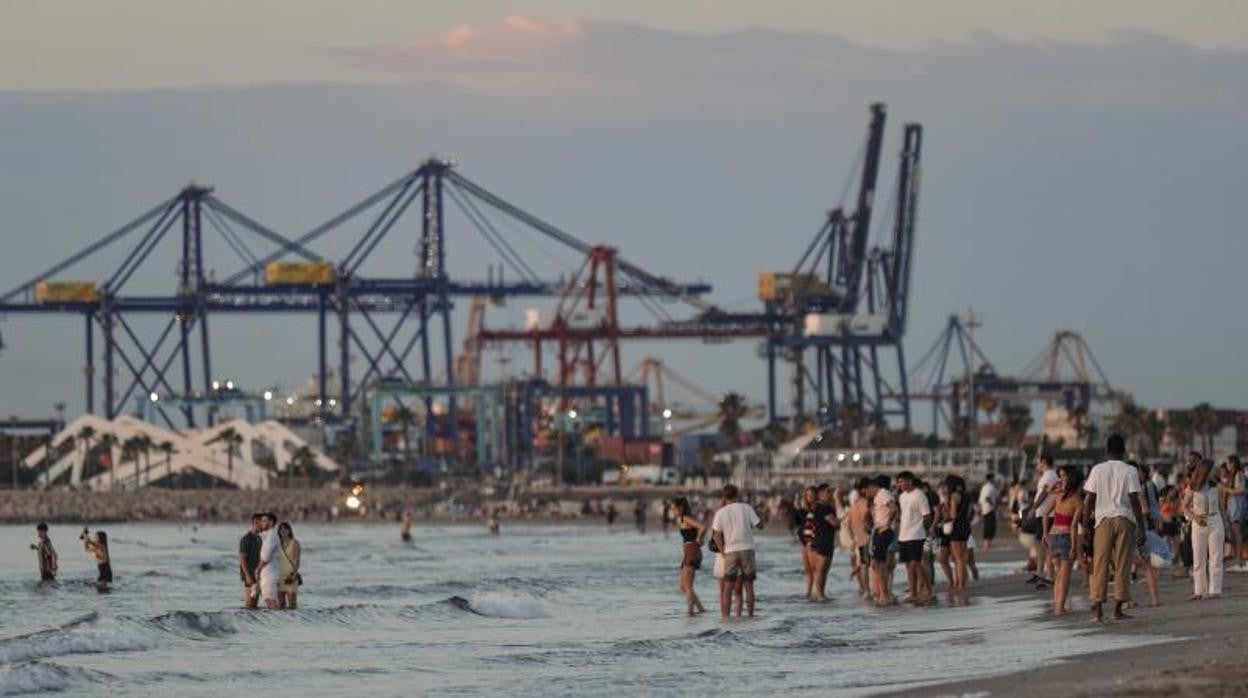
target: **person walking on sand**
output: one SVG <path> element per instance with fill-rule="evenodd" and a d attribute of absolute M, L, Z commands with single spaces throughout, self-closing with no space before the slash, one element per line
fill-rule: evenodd
<path fill-rule="evenodd" d="M 1220 597 L 1222 593 L 1223 571 L 1223 549 L 1225 538 L 1225 530 L 1218 489 L 1209 481 L 1214 464 L 1193 451 L 1190 458 L 1199 461 L 1195 467 L 1183 509 L 1192 526 L 1192 545 L 1193 563 L 1191 572 L 1193 583 L 1192 601 Z"/>
<path fill-rule="evenodd" d="M 927 539 L 927 532 L 932 523 L 933 515 L 926 493 L 916 485 L 916 478 L 910 471 L 904 471 L 897 476 L 897 484 L 900 491 L 898 505 L 900 512 L 899 541 L 901 562 L 905 564 L 910 593 L 906 601 L 916 604 L 927 604 L 931 598 L 931 581 L 924 563 L 924 551 Z"/>
<path fill-rule="evenodd" d="M 278 609 L 280 605 L 278 593 L 278 584 L 280 577 L 280 552 L 281 544 L 276 529 L 277 517 L 272 513 L 264 513 L 261 519 L 260 535 L 261 545 L 255 577 L 258 581 L 260 595 L 268 609 Z"/>
<path fill-rule="evenodd" d="M 41 582 L 55 582 L 58 570 L 58 556 L 53 546 L 48 533 L 49 528 L 46 522 L 39 522 L 36 527 L 36 541 L 30 545 L 31 549 L 36 551 L 40 573 Z"/>
<path fill-rule="evenodd" d="M 721 581 L 720 596 L 721 613 L 725 620 L 729 617 L 732 594 L 737 593 L 737 618 L 741 617 L 743 604 L 749 616 L 753 618 L 755 610 L 755 593 L 754 584 L 757 573 L 753 530 L 762 527 L 762 521 L 751 506 L 739 501 L 739 491 L 735 485 L 729 484 L 722 489 L 722 505 L 714 514 L 711 527 L 713 540 L 724 558 L 724 576 Z"/>
<path fill-rule="evenodd" d="M 292 525 L 288 522 L 282 522 L 278 527 L 277 531 L 280 542 L 280 560 L 279 564 L 280 578 L 278 589 L 279 606 L 284 609 L 293 610 L 297 608 L 298 587 L 302 584 L 302 577 L 300 572 L 301 558 L 301 545 L 294 535 Z"/>
<path fill-rule="evenodd" d="M 701 548 L 707 527 L 691 514 L 691 507 L 687 498 L 678 496 L 672 503 L 675 522 L 682 539 L 682 557 L 678 582 L 680 591 L 686 595 L 688 616 L 692 616 L 704 613 L 705 609 L 696 592 L 695 584 L 696 572 L 700 569 L 703 558 Z"/>
<path fill-rule="evenodd" d="M 240 575 L 243 586 L 243 607 L 249 609 L 254 609 L 258 607 L 259 589 L 256 573 L 259 564 L 262 542 L 259 535 L 261 528 L 261 514 L 257 513 L 252 515 L 249 530 L 240 538 L 239 547 L 239 561 Z"/>
<path fill-rule="evenodd" d="M 994 474 L 990 472 L 986 476 L 985 483 L 980 489 L 978 501 L 982 522 L 982 528 L 983 548 L 984 552 L 990 551 L 997 531 L 997 509 L 1000 497 L 1000 493 L 996 485 Z"/>
<path fill-rule="evenodd" d="M 1031 508 L 1031 515 L 1039 520 L 1031 522 L 1030 533 L 1034 536 L 1042 536 L 1044 519 L 1051 518 L 1055 499 L 1054 490 L 1058 483 L 1058 476 L 1053 464 L 1051 456 L 1042 452 L 1036 459 L 1035 466 L 1038 477 Z M 1037 585 L 1037 589 L 1042 590 L 1052 583 L 1053 575 L 1051 562 L 1048 557 L 1047 551 L 1043 545 L 1038 545 L 1034 548 L 1037 555 L 1037 568 L 1034 576 L 1029 582 Z"/>
<path fill-rule="evenodd" d="M 1131 566 L 1135 556 L 1134 550 L 1145 542 L 1145 526 L 1140 497 L 1141 491 L 1138 472 L 1124 461 L 1125 441 L 1121 435 L 1113 434 L 1107 440 L 1107 460 L 1093 467 L 1084 485 L 1085 497 L 1085 522 L 1093 534 L 1093 566 L 1091 578 L 1091 597 L 1093 621 L 1101 622 L 1111 565 L 1114 571 L 1115 620 L 1129 617 L 1122 611 L 1130 600 L 1129 591 Z"/>
<path fill-rule="evenodd" d="M 1063 465 L 1058 471 L 1060 491 L 1056 493 L 1052 519 L 1044 519 L 1043 543 L 1056 568 L 1053 590 L 1053 615 L 1058 616 L 1065 614 L 1069 590 L 1071 571 L 1075 556 L 1082 546 L 1078 525 L 1082 517 L 1083 502 L 1080 494 L 1082 475 L 1078 469 Z"/>

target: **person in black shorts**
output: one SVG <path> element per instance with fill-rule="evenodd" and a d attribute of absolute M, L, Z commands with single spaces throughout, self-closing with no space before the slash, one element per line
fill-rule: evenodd
<path fill-rule="evenodd" d="M 890 575 L 890 562 L 891 548 L 895 538 L 893 527 L 897 519 L 898 510 L 896 500 L 889 488 L 890 482 L 889 477 L 881 475 L 871 483 L 867 490 L 871 500 L 872 548 L 871 578 L 874 603 L 878 606 L 884 606 L 895 602 L 891 592 Z"/>
<path fill-rule="evenodd" d="M 84 544 L 84 549 L 96 559 L 98 569 L 97 584 L 97 591 L 106 592 L 110 590 L 113 579 L 107 537 L 105 531 L 97 531 L 93 537 L 85 527 L 80 538 Z"/>
<path fill-rule="evenodd" d="M 967 542 L 971 535 L 972 503 L 968 495 L 965 480 L 957 475 L 949 475 L 946 479 L 946 486 L 948 493 L 946 505 L 946 518 L 952 523 L 948 536 L 953 564 L 953 583 L 950 587 L 950 591 L 964 591 L 967 585 L 968 561 Z"/>
<path fill-rule="evenodd" d="M 815 601 L 826 601 L 826 584 L 836 545 L 836 536 L 839 526 L 839 520 L 832 502 L 834 490 L 826 484 L 821 484 L 816 487 L 816 499 L 812 509 L 814 527 L 810 547 L 811 557 L 815 564 Z"/>
<path fill-rule="evenodd" d="M 923 565 L 923 555 L 927 537 L 927 531 L 932 519 L 932 512 L 926 494 L 916 486 L 916 477 L 907 470 L 898 475 L 897 483 L 900 494 L 898 498 L 898 506 L 900 514 L 899 541 L 900 560 L 905 564 L 910 592 L 908 598 L 911 603 L 921 604 L 929 602 L 931 595 L 931 584 Z"/>

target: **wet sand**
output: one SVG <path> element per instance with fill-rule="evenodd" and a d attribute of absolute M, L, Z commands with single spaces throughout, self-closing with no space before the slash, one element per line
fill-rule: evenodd
<path fill-rule="evenodd" d="M 919 691 L 926 695 L 951 696 L 1009 696 L 1013 698 L 1065 696 L 1248 696 L 1248 634 L 1244 633 L 1248 618 L 1248 572 L 1226 571 L 1223 598 L 1189 603 L 1191 579 L 1173 577 L 1170 570 L 1161 570 L 1159 580 L 1160 607 L 1141 606 L 1129 611 L 1132 619 L 1093 624 L 1082 576 L 1075 572 L 1069 605 L 1073 612 L 1057 620 L 1047 613 L 1036 614 L 1035 622 L 1060 625 L 1074 634 L 1095 633 L 1135 636 L 1153 644 L 1068 658 L 1038 669 L 1001 675 L 942 685 Z M 1022 600 L 1051 599 L 1050 591 L 1040 592 L 1025 584 L 1026 575 L 1016 575 L 973 586 L 972 595 Z M 1132 599 L 1146 605 L 1147 591 L 1142 579 L 1131 586 Z M 1106 604 L 1107 619 L 1112 605 Z"/>

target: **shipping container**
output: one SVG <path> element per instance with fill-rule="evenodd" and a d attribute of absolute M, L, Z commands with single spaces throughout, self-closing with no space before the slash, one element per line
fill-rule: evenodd
<path fill-rule="evenodd" d="M 45 281 L 38 282 L 35 295 L 37 300 L 44 303 L 97 303 L 100 298 L 97 283 L 84 281 Z"/>
<path fill-rule="evenodd" d="M 765 272 L 758 275 L 758 295 L 760 300 L 767 301 L 779 300 L 791 295 L 803 296 L 826 295 L 830 293 L 829 287 L 816 274 L 800 274 Z"/>
<path fill-rule="evenodd" d="M 333 285 L 336 280 L 336 273 L 332 264 L 328 262 L 271 262 L 265 266 L 266 282 L 270 285 Z"/>

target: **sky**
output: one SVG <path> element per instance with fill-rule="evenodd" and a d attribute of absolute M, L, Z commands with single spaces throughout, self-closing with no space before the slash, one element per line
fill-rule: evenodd
<path fill-rule="evenodd" d="M 1241 209 L 1248 152 L 1248 9 L 1240 2 L 843 2 L 499 1 L 437 2 L 281 0 L 211 4 L 132 0 L 52 3 L 0 2 L 0 199 L 7 253 L 0 256 L 0 286 L 6 290 L 174 193 L 189 180 L 212 184 L 223 200 L 290 236 L 310 228 L 435 154 L 455 158 L 462 174 L 584 239 L 612 243 L 630 260 L 673 278 L 710 280 L 717 305 L 751 310 L 758 271 L 790 268 L 844 189 L 865 133 L 868 103 L 882 100 L 890 108 L 881 188 L 892 184 L 902 123 L 921 121 L 926 133 L 908 354 L 915 358 L 934 341 L 949 314 L 974 309 L 984 322 L 976 337 L 1001 372 L 1019 370 L 1060 327 L 1082 331 L 1113 382 L 1147 405 L 1248 405 L 1248 385 L 1237 380 L 1248 335 L 1241 305 L 1246 239 Z M 82 409 L 82 326 L 68 317 L 0 318 L 0 413 L 39 416 L 60 400 Z M 311 321 L 248 317 L 213 324 L 217 370 L 249 385 L 300 385 L 314 367 Z M 626 365 L 654 353 L 714 393 L 734 389 L 760 400 L 765 376 L 752 343 L 626 345 Z M 483 277 L 491 252 L 468 231 L 449 242 L 451 273 Z M 414 240 L 410 229 L 376 260 L 376 274 L 410 273 Z M 157 254 L 133 283 L 146 292 L 173 290 L 173 256 Z M 525 303 L 488 310 L 489 324 L 516 325 Z M 103 260 L 74 272 L 97 279 L 108 271 Z"/>

